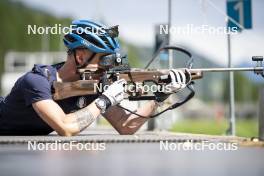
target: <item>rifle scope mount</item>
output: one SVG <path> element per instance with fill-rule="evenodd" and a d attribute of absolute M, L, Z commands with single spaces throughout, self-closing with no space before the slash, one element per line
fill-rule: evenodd
<path fill-rule="evenodd" d="M 261 77 L 264 77 L 264 73 L 263 61 L 263 56 L 252 56 L 252 61 L 256 62 L 256 67 L 255 66 L 256 70 L 255 68 L 254 73 L 258 75 L 259 74 L 263 76 Z M 263 69 L 257 69 L 257 68 L 261 68 L 262 66 Z"/>

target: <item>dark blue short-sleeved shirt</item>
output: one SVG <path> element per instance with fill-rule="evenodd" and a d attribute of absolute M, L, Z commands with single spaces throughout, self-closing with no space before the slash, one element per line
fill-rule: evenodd
<path fill-rule="evenodd" d="M 49 66 L 45 65 L 35 65 L 32 70 L 33 71 L 28 72 L 17 80 L 14 86 L 9 94 L 1 101 L 0 108 L 0 135 L 44 135 L 48 134 L 54 130 L 37 115 L 33 108 L 31 104 L 43 100 L 52 99 L 52 93 L 53 89 L 52 84 L 56 80 L 56 76 L 57 70 L 60 66 L 60 65 Z M 73 97 L 58 101 L 57 102 L 62 109 L 67 113 L 73 112 L 90 104 L 97 96 L 89 96 Z"/>

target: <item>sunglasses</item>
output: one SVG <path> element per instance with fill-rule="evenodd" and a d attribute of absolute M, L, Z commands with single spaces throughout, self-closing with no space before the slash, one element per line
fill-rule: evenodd
<path fill-rule="evenodd" d="M 111 68 L 125 64 L 129 64 L 128 63 L 127 55 L 125 54 L 123 55 L 117 52 L 117 53 L 112 54 L 105 56 L 101 57 L 100 60 L 99 65 L 104 68 L 107 69 Z"/>

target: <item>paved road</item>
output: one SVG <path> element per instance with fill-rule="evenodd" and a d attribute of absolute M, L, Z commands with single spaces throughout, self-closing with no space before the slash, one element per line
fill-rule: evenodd
<path fill-rule="evenodd" d="M 177 175 L 214 176 L 232 175 L 247 176 L 264 176 L 264 148 L 252 147 L 242 147 L 235 151 L 160 151 L 160 143 L 106 143 L 106 150 L 102 151 L 28 151 L 26 145 L 1 145 L 0 154 L 0 166 L 1 176 L 8 175 L 33 176 L 45 176 L 54 175 L 58 176 L 79 175 L 100 175 L 117 176 L 122 175 L 134 176 L 138 175 L 151 176 L 161 175 L 164 176 Z"/>
<path fill-rule="evenodd" d="M 150 176 L 162 175 L 163 176 L 177 175 L 214 176 L 232 175 L 247 176 L 264 176 L 264 147 L 238 147 L 238 150 L 232 151 L 209 150 L 207 147 L 204 151 L 192 150 L 174 150 L 168 151 L 160 150 L 160 140 L 167 140 L 171 144 L 178 144 L 183 143 L 187 140 L 194 139 L 194 141 L 191 145 L 197 144 L 206 139 L 213 143 L 220 143 L 228 141 L 241 141 L 241 138 L 180 134 L 164 133 L 160 132 L 156 133 L 148 133 L 144 132 L 140 134 L 131 136 L 122 136 L 106 131 L 95 131 L 71 138 L 60 137 L 55 135 L 29 137 L 31 136 L 15 137 L 0 137 L 0 175 L 18 176 L 47 176 L 54 175 L 58 176 L 83 175 L 98 175 L 117 176 L 122 175 L 135 176 L 139 175 Z M 42 144 L 53 143 L 57 141 L 67 142 L 71 141 L 82 142 L 82 144 L 88 144 L 92 142 L 106 142 L 104 146 L 105 150 L 98 150 L 98 144 L 94 146 L 96 151 L 87 151 L 83 150 L 79 151 L 75 149 L 68 151 L 63 150 L 33 151 L 29 151 L 27 141 L 31 140 Z"/>

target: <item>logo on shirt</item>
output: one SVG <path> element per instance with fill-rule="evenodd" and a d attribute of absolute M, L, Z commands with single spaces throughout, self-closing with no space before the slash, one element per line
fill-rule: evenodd
<path fill-rule="evenodd" d="M 86 107 L 87 105 L 87 101 L 85 97 L 79 97 L 77 101 L 77 107 L 82 108 Z"/>

